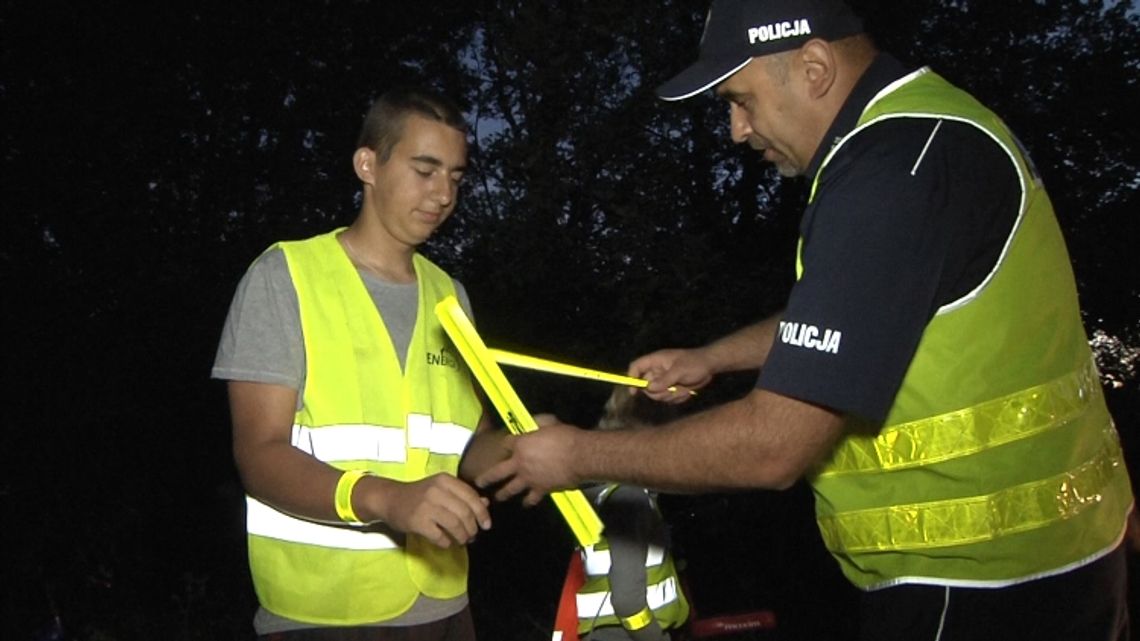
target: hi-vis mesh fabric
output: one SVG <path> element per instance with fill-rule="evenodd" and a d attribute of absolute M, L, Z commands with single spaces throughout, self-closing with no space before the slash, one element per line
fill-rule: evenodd
<path fill-rule="evenodd" d="M 414 481 L 438 473 L 455 474 L 463 448 L 477 425 L 483 410 L 467 372 L 451 351 L 450 343 L 431 310 L 438 301 L 455 293 L 451 277 L 420 255 L 413 256 L 419 290 L 417 318 L 403 369 L 373 300 L 336 238 L 341 229 L 303 241 L 281 243 L 298 298 L 305 345 L 307 374 L 302 406 L 293 419 L 292 446 L 341 470 L 361 469 L 398 481 Z M 356 625 L 391 619 L 410 609 L 420 594 L 442 599 L 458 597 L 466 592 L 468 562 L 464 546 L 441 549 L 419 536 L 366 527 L 332 526 L 296 518 L 251 499 L 247 522 L 251 573 L 260 602 L 267 610 L 291 619 L 325 625 Z"/>
<path fill-rule="evenodd" d="M 828 162 L 845 143 L 877 123 L 892 118 L 923 119 L 931 124 L 930 142 L 934 142 L 944 120 L 977 127 L 1001 146 L 1017 170 L 1022 190 L 1020 214 L 997 266 L 974 290 L 939 310 L 926 328 L 885 423 L 877 427 L 851 420 L 843 439 L 810 478 L 816 497 L 817 520 L 825 543 L 851 582 L 867 590 L 905 583 L 998 587 L 1061 571 L 1096 559 L 1118 545 L 1132 501 L 1130 483 L 1080 318 L 1070 261 L 1048 197 L 1012 134 L 991 111 L 925 68 L 890 85 L 869 103 L 856 128 L 830 151 L 813 183 L 809 207 L 814 205 Z M 796 260 L 800 277 L 812 269 L 802 238 Z M 929 170 L 916 161 L 915 171 Z"/>

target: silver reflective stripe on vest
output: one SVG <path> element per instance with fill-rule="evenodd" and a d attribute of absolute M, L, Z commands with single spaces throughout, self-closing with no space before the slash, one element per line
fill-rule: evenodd
<path fill-rule="evenodd" d="M 408 429 L 408 445 L 412 448 L 426 449 L 434 454 L 445 455 L 461 455 L 472 434 L 470 429 L 451 423 L 434 423 L 430 415 L 416 414 L 410 414 L 407 419 Z"/>
<path fill-rule="evenodd" d="M 407 429 L 363 424 L 348 424 L 332 425 L 316 428 L 300 425 L 293 425 L 292 445 L 324 462 L 362 460 L 395 463 L 406 462 L 406 448 L 422 449 L 438 455 L 461 455 L 472 433 L 469 429 L 450 423 L 434 423 L 430 415 L 410 414 L 407 418 Z"/>
<path fill-rule="evenodd" d="M 292 445 L 324 462 L 356 460 L 369 460 L 399 463 L 406 461 L 405 429 L 356 424 L 354 425 L 335 425 L 316 428 L 299 425 L 293 425 Z"/>
<path fill-rule="evenodd" d="M 576 597 L 577 610 L 580 618 L 586 618 L 610 616 L 616 616 L 612 604 L 609 591 L 583 594 L 579 593 Z M 647 606 L 652 610 L 656 610 L 677 600 L 678 596 L 676 581 L 672 576 L 658 583 L 647 586 L 646 595 Z"/>
<path fill-rule="evenodd" d="M 376 550 L 395 549 L 400 547 L 392 538 L 383 533 L 370 531 L 367 532 L 345 526 L 331 526 L 296 518 L 281 512 L 247 495 L 247 532 L 252 535 L 257 535 L 275 539 L 324 547 L 355 550 Z"/>
<path fill-rule="evenodd" d="M 596 550 L 594 546 L 583 547 L 584 569 L 588 576 L 603 576 L 608 575 L 611 565 L 611 557 L 609 549 Z M 649 545 L 647 551 L 646 567 L 651 568 L 661 565 L 664 561 L 664 547 Z"/>

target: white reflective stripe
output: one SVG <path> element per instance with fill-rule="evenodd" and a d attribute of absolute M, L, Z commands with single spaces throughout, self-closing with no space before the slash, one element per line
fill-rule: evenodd
<path fill-rule="evenodd" d="M 664 606 L 677 600 L 678 596 L 677 584 L 672 576 L 660 582 L 647 587 L 647 606 L 655 610 Z"/>
<path fill-rule="evenodd" d="M 608 550 L 595 550 L 593 546 L 588 546 L 583 549 L 584 572 L 589 576 L 600 576 L 607 575 L 611 566 L 611 562 L 610 555 Z"/>
<path fill-rule="evenodd" d="M 935 639 L 934 641 L 941 641 L 943 632 L 944 630 L 946 617 L 949 609 L 951 592 L 950 593 L 951 588 L 947 585 L 945 588 L 944 605 L 940 617 L 939 624 Z"/>
<path fill-rule="evenodd" d="M 279 511 L 247 495 L 246 499 L 247 513 L 247 533 L 287 541 L 331 548 L 358 550 L 375 550 L 396 549 L 400 547 L 392 538 L 383 533 L 321 524 L 296 518 Z"/>
<path fill-rule="evenodd" d="M 647 555 L 646 567 L 649 568 L 655 567 L 661 565 L 665 559 L 665 551 L 663 547 L 655 546 L 648 546 Z"/>
<path fill-rule="evenodd" d="M 361 424 L 349 424 L 333 425 L 316 428 L 294 424 L 292 432 L 292 445 L 324 462 L 359 460 L 398 463 L 406 462 L 406 448 L 426 449 L 432 454 L 445 455 L 461 455 L 473 432 L 462 426 L 451 423 L 433 423 L 429 415 L 411 414 L 407 420 L 407 429 Z"/>
<path fill-rule="evenodd" d="M 293 425 L 292 443 L 295 447 L 312 455 L 319 460 L 327 462 L 354 460 L 369 460 L 400 463 L 406 461 L 404 429 L 357 424 L 344 424 L 315 428 L 299 425 Z"/>
<path fill-rule="evenodd" d="M 431 415 L 415 414 L 409 414 L 407 418 L 409 447 L 425 449 L 435 454 L 446 455 L 461 455 L 472 435 L 472 431 L 462 426 L 452 423 L 433 423 Z"/>
<path fill-rule="evenodd" d="M 429 449 L 432 439 L 432 423 L 430 415 L 416 414 L 408 414 L 406 421 L 408 432 L 408 443 L 409 447 L 423 449 Z"/>
<path fill-rule="evenodd" d="M 604 592 L 586 593 L 587 594 L 579 593 L 576 596 L 576 607 L 579 618 L 590 619 L 605 616 L 613 616 L 614 612 L 611 600 L 611 594 L 608 590 Z"/>
<path fill-rule="evenodd" d="M 913 167 L 910 173 L 911 176 L 915 176 L 920 165 L 933 141 L 943 122 L 940 118 L 936 123 Z"/>
<path fill-rule="evenodd" d="M 611 565 L 611 558 L 609 549 L 598 550 L 593 546 L 586 546 L 583 550 L 584 571 L 589 576 L 599 576 L 608 575 Z M 651 568 L 661 565 L 664 561 L 665 549 L 659 546 L 649 545 L 647 551 L 646 567 Z"/>
<path fill-rule="evenodd" d="M 607 616 L 615 616 L 609 591 L 581 594 L 576 595 L 577 610 L 580 618 L 589 618 Z M 646 587 L 646 605 L 653 611 L 677 600 L 677 586 L 674 578 L 670 577 L 658 583 Z"/>

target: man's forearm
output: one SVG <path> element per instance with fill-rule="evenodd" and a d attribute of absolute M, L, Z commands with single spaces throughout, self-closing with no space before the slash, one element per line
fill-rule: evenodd
<path fill-rule="evenodd" d="M 584 479 L 635 483 L 662 491 L 691 492 L 752 488 L 784 489 L 790 486 L 831 448 L 841 431 L 842 417 L 829 410 L 760 390 L 755 390 L 746 397 L 659 427 L 609 432 L 583 432 L 578 436 L 580 449 L 575 459 L 576 472 Z"/>

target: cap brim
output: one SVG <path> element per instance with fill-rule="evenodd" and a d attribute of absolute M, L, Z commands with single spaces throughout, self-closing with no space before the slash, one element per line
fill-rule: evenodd
<path fill-rule="evenodd" d="M 742 60 L 699 60 L 668 81 L 659 86 L 656 90 L 658 97 L 667 101 L 677 101 L 689 98 L 715 86 L 729 77 L 748 64 L 752 57 L 746 57 Z"/>

